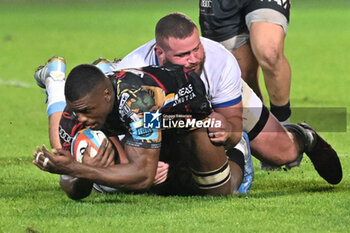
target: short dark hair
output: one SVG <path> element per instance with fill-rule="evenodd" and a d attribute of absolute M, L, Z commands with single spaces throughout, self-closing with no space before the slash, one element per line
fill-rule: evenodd
<path fill-rule="evenodd" d="M 167 15 L 160 19 L 156 25 L 155 34 L 156 41 L 159 46 L 164 48 L 165 45 L 162 42 L 170 37 L 172 37 L 178 39 L 183 39 L 188 37 L 192 35 L 195 28 L 197 28 L 196 24 L 187 16 L 181 13 L 177 12 L 175 12 Z"/>
<path fill-rule="evenodd" d="M 103 83 L 106 77 L 100 69 L 95 66 L 87 64 L 83 64 L 77 66 L 73 68 L 67 77 L 67 80 L 65 84 L 65 94 L 66 100 L 72 102 L 84 97 L 92 91 Z"/>

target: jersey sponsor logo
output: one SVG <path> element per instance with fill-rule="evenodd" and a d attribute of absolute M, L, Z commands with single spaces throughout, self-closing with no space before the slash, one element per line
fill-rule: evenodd
<path fill-rule="evenodd" d="M 175 103 L 174 105 L 180 104 L 188 101 L 191 100 L 196 97 L 195 93 L 194 93 L 192 84 L 188 84 L 190 85 L 180 88 L 175 96 Z"/>
<path fill-rule="evenodd" d="M 212 0 L 201 0 L 200 3 L 200 14 L 205 15 L 213 15 L 212 4 Z"/>
<path fill-rule="evenodd" d="M 212 2 L 212 0 L 201 0 L 200 3 L 200 7 L 207 8 L 211 8 Z"/>
<path fill-rule="evenodd" d="M 59 135 L 62 140 L 67 143 L 71 143 L 73 138 L 60 126 L 59 127 Z"/>

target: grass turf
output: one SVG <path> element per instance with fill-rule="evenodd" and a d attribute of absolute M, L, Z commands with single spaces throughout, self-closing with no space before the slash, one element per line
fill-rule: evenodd
<path fill-rule="evenodd" d="M 349 167 L 349 132 L 325 132 L 321 133 L 339 152 L 344 174 L 343 180 L 338 186 L 330 186 L 317 175 L 308 159 L 304 159 L 301 167 L 288 171 L 265 172 L 258 169 L 258 162 L 254 160 L 256 174 L 252 190 L 249 195 L 230 197 L 164 197 L 141 195 L 103 195 L 94 193 L 82 201 L 70 201 L 58 187 L 58 176 L 42 172 L 31 164 L 31 155 L 36 145 L 48 144 L 47 119 L 45 112 L 44 96 L 35 85 L 33 75 L 36 66 L 48 59 L 53 54 L 67 57 L 67 71 L 77 64 L 90 62 L 100 56 L 109 58 L 122 57 L 136 47 L 153 38 L 154 25 L 161 16 L 173 11 L 182 11 L 198 21 L 198 1 L 134 1 L 79 2 L 55 1 L 38 2 L 34 1 L 0 2 L 0 50 L 2 54 L 0 58 L 1 140 L 0 168 L 0 232 L 194 232 L 348 232 L 350 228 Z M 350 80 L 348 76 L 349 47 L 350 25 L 349 4 L 346 0 L 334 2 L 316 1 L 305 2 L 294 0 L 291 15 L 291 23 L 286 41 L 286 54 L 292 66 L 292 83 L 291 104 L 296 107 L 349 107 L 348 89 Z"/>

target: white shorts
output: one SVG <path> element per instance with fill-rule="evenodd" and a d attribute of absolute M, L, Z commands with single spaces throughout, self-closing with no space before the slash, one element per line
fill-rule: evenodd
<path fill-rule="evenodd" d="M 260 99 L 246 83 L 242 79 L 242 87 L 243 91 L 242 97 L 243 111 L 242 115 L 243 119 L 243 129 L 248 135 L 250 140 L 253 140 L 262 130 L 266 124 L 270 113 L 269 112 L 266 106 L 265 107 Z"/>

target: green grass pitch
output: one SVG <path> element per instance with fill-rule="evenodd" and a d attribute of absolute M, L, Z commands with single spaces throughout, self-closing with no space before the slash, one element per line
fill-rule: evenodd
<path fill-rule="evenodd" d="M 101 56 L 111 59 L 115 57 L 121 58 L 133 49 L 153 38 L 155 22 L 169 12 L 178 11 L 184 12 L 198 22 L 198 0 L 65 1 L 0 1 L 0 123 L 0 232 L 350 232 L 350 186 L 349 125 L 339 132 L 320 132 L 337 150 L 343 166 L 343 180 L 339 185 L 331 186 L 321 179 L 314 170 L 310 161 L 306 157 L 300 167 L 287 171 L 266 172 L 258 169 L 258 161 L 254 160 L 256 174 L 251 194 L 231 197 L 166 197 L 122 194 L 118 195 L 103 195 L 95 193 L 79 202 L 69 200 L 58 186 L 58 176 L 42 172 L 30 163 L 36 145 L 49 144 L 48 138 L 45 96 L 36 85 L 33 78 L 34 69 L 53 55 L 64 56 L 67 61 L 67 71 L 77 64 L 88 63 Z M 291 22 L 286 40 L 285 50 L 292 67 L 292 82 L 291 103 L 293 107 L 345 108 L 349 112 L 350 64 L 350 3 L 346 0 L 329 1 L 303 0 L 292 0 Z M 348 113 L 341 119 L 329 117 L 330 124 L 349 121 Z"/>

